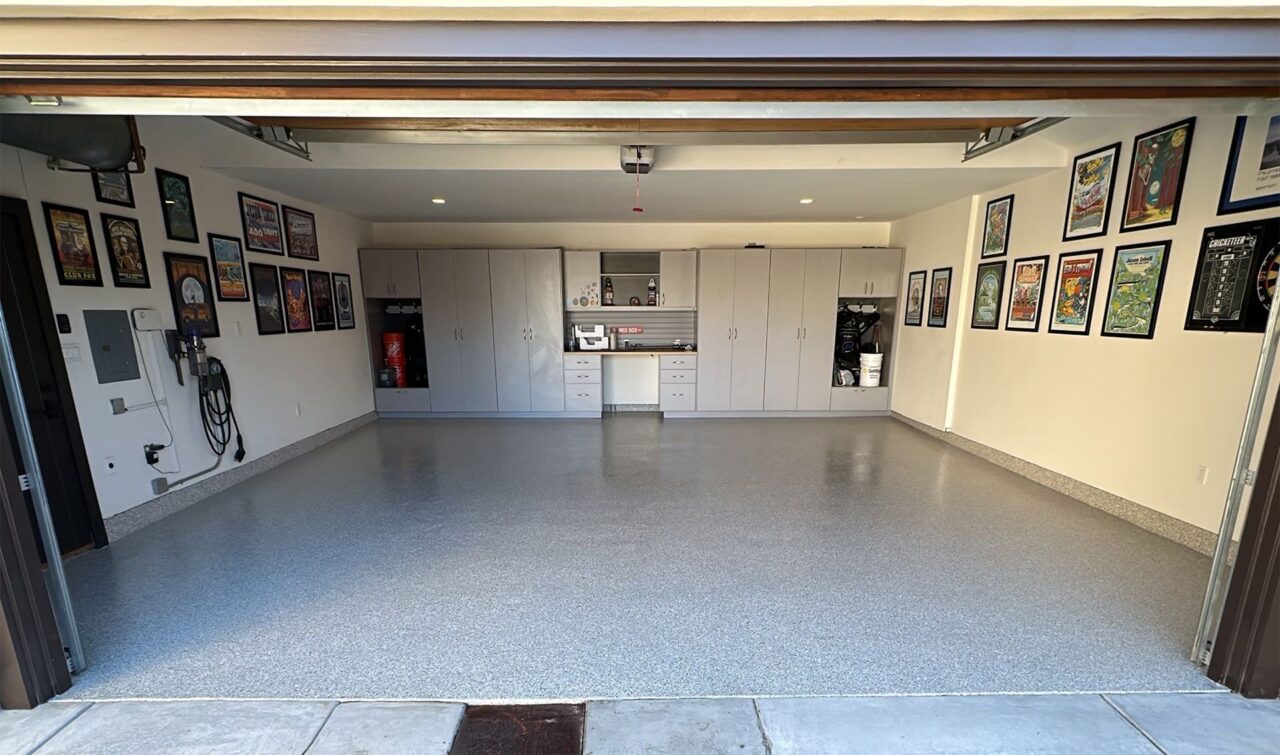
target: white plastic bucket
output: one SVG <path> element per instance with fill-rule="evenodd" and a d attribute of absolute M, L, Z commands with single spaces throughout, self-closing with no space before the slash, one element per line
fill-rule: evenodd
<path fill-rule="evenodd" d="M 880 385 L 883 357 L 883 353 L 864 353 L 860 355 L 859 367 L 860 365 L 860 376 L 859 385 L 863 387 L 876 387 Z"/>

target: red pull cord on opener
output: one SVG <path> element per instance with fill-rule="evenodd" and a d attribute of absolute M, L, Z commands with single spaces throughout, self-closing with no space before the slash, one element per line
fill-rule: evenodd
<path fill-rule="evenodd" d="M 637 157 L 635 175 L 635 203 L 631 211 L 638 213 L 643 213 L 645 209 L 641 206 L 640 191 L 640 170 L 639 168 L 641 156 L 641 150 L 637 147 Z"/>

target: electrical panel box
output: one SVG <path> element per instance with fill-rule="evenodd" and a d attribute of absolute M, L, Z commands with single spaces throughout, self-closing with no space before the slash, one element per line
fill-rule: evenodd
<path fill-rule="evenodd" d="M 140 379 L 140 373 L 128 313 L 124 310 L 85 310 L 83 314 L 92 357 L 99 384 L 103 384 Z"/>

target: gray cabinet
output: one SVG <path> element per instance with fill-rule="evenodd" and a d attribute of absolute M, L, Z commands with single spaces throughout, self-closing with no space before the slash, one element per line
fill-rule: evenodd
<path fill-rule="evenodd" d="M 420 298 L 421 292 L 417 252 L 413 250 L 396 250 L 362 249 L 359 254 L 362 286 L 367 298 Z"/>
<path fill-rule="evenodd" d="M 494 334 L 488 253 L 484 250 L 421 250 L 418 255 L 423 303 L 423 315 L 432 412 L 484 412 L 497 410 Z"/>
<path fill-rule="evenodd" d="M 490 250 L 489 258 L 494 334 L 498 410 L 505 412 L 551 412 L 564 410 L 565 406 L 560 250 L 555 249 L 531 250 Z"/>
<path fill-rule="evenodd" d="M 773 250 L 770 277 L 764 408 L 768 410 L 828 410 L 830 404 L 839 274 L 841 269 L 841 251 L 832 249 Z"/>
<path fill-rule="evenodd" d="M 661 288 L 658 301 L 658 307 L 672 309 L 692 309 L 696 306 L 697 284 L 697 251 L 693 250 L 660 251 L 660 276 Z"/>
<path fill-rule="evenodd" d="M 770 251 L 766 249 L 740 250 L 705 250 L 699 254 L 698 299 L 698 360 L 696 405 L 698 411 L 735 410 L 763 410 L 769 298 Z"/>
<path fill-rule="evenodd" d="M 902 253 L 901 249 L 876 248 L 843 249 L 839 276 L 840 280 L 839 293 L 840 297 L 868 297 L 889 298 L 897 296 L 902 262 Z"/>

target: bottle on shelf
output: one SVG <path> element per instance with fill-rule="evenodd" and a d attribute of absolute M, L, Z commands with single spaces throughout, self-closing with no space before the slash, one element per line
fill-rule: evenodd
<path fill-rule="evenodd" d="M 603 306 L 612 306 L 614 303 L 614 296 L 613 285 L 610 277 L 606 277 L 604 280 L 602 299 Z"/>
<path fill-rule="evenodd" d="M 647 306 L 657 306 L 657 288 L 655 279 L 651 277 L 648 279 L 647 294 Z"/>

